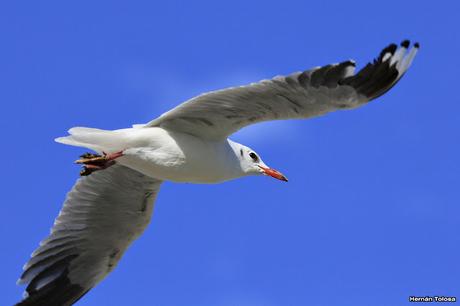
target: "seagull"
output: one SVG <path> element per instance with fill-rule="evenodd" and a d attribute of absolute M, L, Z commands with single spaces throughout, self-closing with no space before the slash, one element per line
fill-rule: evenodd
<path fill-rule="evenodd" d="M 209 92 L 190 99 L 148 123 L 111 131 L 92 128 L 76 127 L 69 130 L 69 135 L 55 139 L 59 143 L 87 148 L 95 152 L 82 155 L 76 162 L 83 167 L 79 178 L 67 196 L 48 237 L 42 241 L 24 267 L 17 284 L 27 284 L 22 302 L 15 304 L 21 306 L 55 306 L 72 305 L 108 275 L 115 267 L 130 244 L 140 236 L 150 221 L 156 196 L 163 181 L 198 183 L 218 183 L 250 175 L 265 175 L 287 182 L 287 178 L 280 172 L 267 166 L 253 149 L 228 139 L 230 135 L 248 125 L 269 120 L 304 119 L 319 116 L 337 110 L 355 109 L 384 94 L 397 83 L 409 68 L 419 48 L 419 44 L 405 40 L 398 45 L 391 44 L 384 48 L 376 59 L 355 74 L 355 62 L 351 60 L 316 68 L 247 85 Z"/>

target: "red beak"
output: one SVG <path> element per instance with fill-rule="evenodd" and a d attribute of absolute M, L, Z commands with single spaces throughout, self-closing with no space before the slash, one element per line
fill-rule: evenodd
<path fill-rule="evenodd" d="M 264 174 L 283 181 L 288 182 L 288 180 L 283 174 L 276 170 L 275 169 L 267 168 L 260 166 L 259 166 L 264 172 Z"/>

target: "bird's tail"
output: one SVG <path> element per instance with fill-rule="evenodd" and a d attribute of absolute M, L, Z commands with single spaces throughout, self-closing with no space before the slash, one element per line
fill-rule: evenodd
<path fill-rule="evenodd" d="M 82 127 L 75 127 L 68 130 L 69 136 L 61 137 L 55 139 L 56 142 L 74 146 L 83 147 L 93 150 L 99 153 L 117 151 L 123 146 L 122 141 L 123 140 L 120 134 L 115 131 L 101 130 L 101 129 Z"/>

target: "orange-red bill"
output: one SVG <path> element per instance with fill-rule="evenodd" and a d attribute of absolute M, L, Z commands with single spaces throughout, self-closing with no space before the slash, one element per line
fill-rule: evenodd
<path fill-rule="evenodd" d="M 272 177 L 283 181 L 288 182 L 288 180 L 283 174 L 276 170 L 275 169 L 267 168 L 260 166 L 259 167 L 264 171 L 264 175 L 265 174 Z"/>

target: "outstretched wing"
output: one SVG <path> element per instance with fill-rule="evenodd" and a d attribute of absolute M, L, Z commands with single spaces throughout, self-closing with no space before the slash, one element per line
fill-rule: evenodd
<path fill-rule="evenodd" d="M 382 50 L 380 56 L 354 75 L 355 64 L 352 60 L 316 68 L 284 77 L 282 76 L 241 87 L 236 87 L 210 92 L 196 97 L 167 112 L 158 118 L 148 123 L 145 127 L 160 126 L 170 130 L 189 133 L 200 137 L 215 140 L 225 138 L 245 126 L 262 121 L 315 117 L 335 110 L 355 108 L 383 94 L 396 84 L 407 70 L 416 54 L 419 47 L 418 42 L 408 51 L 410 42 L 406 40 L 402 42 L 399 49 L 396 44 L 392 44 Z"/>
<path fill-rule="evenodd" d="M 107 275 L 115 266 L 130 243 L 142 233 L 150 220 L 153 208 L 153 203 L 162 181 L 147 177 L 140 173 L 120 165 L 116 164 L 102 171 L 97 171 L 89 176 L 80 178 L 68 194 L 63 207 L 53 226 L 50 236 L 40 243 L 38 249 L 33 252 L 30 259 L 24 267 L 24 271 L 17 283 L 22 284 L 27 284 L 24 300 L 16 304 L 22 306 L 32 305 L 37 306 L 61 306 L 73 304 Z"/>

